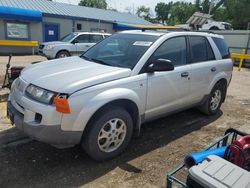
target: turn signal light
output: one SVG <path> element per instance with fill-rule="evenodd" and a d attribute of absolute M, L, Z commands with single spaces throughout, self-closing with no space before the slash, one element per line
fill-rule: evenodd
<path fill-rule="evenodd" d="M 54 103 L 56 107 L 56 110 L 59 112 L 68 114 L 72 111 L 70 111 L 70 107 L 66 96 L 58 96 L 54 98 Z"/>

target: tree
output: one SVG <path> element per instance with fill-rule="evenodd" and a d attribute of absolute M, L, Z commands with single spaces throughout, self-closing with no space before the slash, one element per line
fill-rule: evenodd
<path fill-rule="evenodd" d="M 161 2 L 159 4 L 158 2 L 155 8 L 155 10 L 158 20 L 159 20 L 164 24 L 168 19 L 169 15 L 169 11 L 173 3 L 173 2 L 168 3 L 168 4 Z"/>
<path fill-rule="evenodd" d="M 223 21 L 230 22 L 230 18 L 229 17 L 228 12 L 225 7 L 220 7 L 222 8 L 219 8 L 215 11 L 213 15 L 213 19 L 216 21 Z"/>
<path fill-rule="evenodd" d="M 168 25 L 185 24 L 187 20 L 191 17 L 196 10 L 195 5 L 191 4 L 193 3 L 179 2 L 177 2 L 173 4 L 172 5 L 169 12 L 170 12 L 170 17 L 168 21 Z"/>
<path fill-rule="evenodd" d="M 150 20 L 150 8 L 149 7 L 141 6 L 139 7 L 138 7 L 136 12 L 137 16 L 145 19 L 146 20 Z"/>
<path fill-rule="evenodd" d="M 196 0 L 195 3 L 196 11 L 197 11 L 208 14 L 208 13 L 213 14 L 214 14 L 216 10 L 222 6 L 226 0 Z"/>
<path fill-rule="evenodd" d="M 107 5 L 106 0 L 80 0 L 79 4 L 77 5 L 81 6 L 92 7 L 102 9 L 107 9 Z"/>
<path fill-rule="evenodd" d="M 208 14 L 209 13 L 210 5 L 211 7 L 211 2 L 208 0 L 203 0 L 203 2 L 201 4 L 202 8 L 202 12 Z"/>
<path fill-rule="evenodd" d="M 196 0 L 195 3 L 196 12 L 197 11 L 199 11 L 200 13 L 201 9 L 201 1 L 200 0 Z"/>
<path fill-rule="evenodd" d="M 250 0 L 226 0 L 224 4 L 228 13 L 229 19 L 233 20 L 232 21 L 232 24 L 234 29 L 246 29 L 247 27 L 247 23 L 250 22 Z"/>

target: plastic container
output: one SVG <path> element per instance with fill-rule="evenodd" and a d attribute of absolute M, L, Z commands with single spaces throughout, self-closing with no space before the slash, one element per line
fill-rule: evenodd
<path fill-rule="evenodd" d="M 187 184 L 186 184 L 188 173 L 188 169 L 184 163 L 183 163 L 168 173 L 167 174 L 167 188 L 177 187 L 181 187 L 188 188 Z M 231 128 L 227 130 L 226 131 L 223 137 L 220 138 L 210 145 L 209 147 L 202 151 L 204 151 L 222 147 L 225 146 L 227 146 L 233 143 L 233 141 L 242 136 L 248 135 L 248 134 L 237 130 L 232 128 Z"/>

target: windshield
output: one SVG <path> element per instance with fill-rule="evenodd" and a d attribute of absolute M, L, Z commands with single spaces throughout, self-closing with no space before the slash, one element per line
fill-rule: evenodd
<path fill-rule="evenodd" d="M 113 66 L 133 69 L 142 56 L 147 50 L 160 36 L 147 35 L 139 34 L 132 34 L 118 33 L 113 35 L 112 35 L 94 46 L 82 55 L 79 57 L 98 63 Z"/>
<path fill-rule="evenodd" d="M 71 33 L 61 38 L 60 41 L 65 42 L 69 42 L 78 34 L 75 33 Z"/>

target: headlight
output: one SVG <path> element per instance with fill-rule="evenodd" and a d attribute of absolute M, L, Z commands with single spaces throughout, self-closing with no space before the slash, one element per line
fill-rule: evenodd
<path fill-rule="evenodd" d="M 50 91 L 44 89 L 34 85 L 30 84 L 26 89 L 26 95 L 33 99 L 38 101 L 42 103 L 49 104 L 51 104 L 53 100 L 54 96 L 56 96 L 57 93 Z"/>
<path fill-rule="evenodd" d="M 50 50 L 54 48 L 54 45 L 48 45 L 44 47 L 44 49 L 49 50 Z"/>

